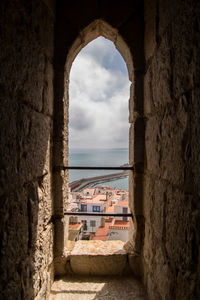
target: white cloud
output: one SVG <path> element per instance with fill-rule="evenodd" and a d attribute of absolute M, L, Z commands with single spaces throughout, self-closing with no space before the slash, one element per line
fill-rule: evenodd
<path fill-rule="evenodd" d="M 115 65 L 111 61 L 113 56 L 117 56 L 117 60 L 120 60 L 119 56 L 114 48 L 110 46 L 111 43 L 102 38 L 98 38 L 83 49 L 76 58 L 72 66 L 70 74 L 70 84 L 69 88 L 70 98 L 70 107 L 69 111 L 70 121 L 69 127 L 70 131 L 70 147 L 81 147 L 105 148 L 128 147 L 128 132 L 129 128 L 128 119 L 128 103 L 130 82 L 129 84 L 127 73 L 120 69 L 115 59 Z M 105 66 L 106 58 L 110 63 Z M 119 65 L 124 63 L 120 61 Z"/>

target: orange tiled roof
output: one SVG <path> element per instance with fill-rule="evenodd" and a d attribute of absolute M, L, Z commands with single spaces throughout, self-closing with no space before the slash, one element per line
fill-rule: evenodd
<path fill-rule="evenodd" d="M 114 211 L 114 206 L 109 206 L 107 207 L 106 208 L 106 212 L 109 213 L 113 213 Z"/>
<path fill-rule="evenodd" d="M 129 206 L 129 202 L 127 201 L 119 201 L 115 204 L 117 205 L 122 206 Z"/>
<path fill-rule="evenodd" d="M 78 230 L 84 225 L 81 223 L 77 223 L 73 224 L 69 224 L 69 230 Z"/>
<path fill-rule="evenodd" d="M 107 241 L 108 237 L 109 226 L 111 222 L 106 222 L 104 227 L 99 227 L 96 232 L 93 238 L 91 239 L 94 240 L 98 240 Z"/>
<path fill-rule="evenodd" d="M 98 203 L 99 204 L 103 204 L 105 203 L 107 199 L 106 200 L 106 195 L 104 194 L 101 194 L 93 196 L 93 198 L 89 199 L 84 197 L 82 200 L 82 203 L 89 203 L 94 204 L 92 203 L 96 204 Z"/>
<path fill-rule="evenodd" d="M 128 227 L 129 229 L 130 223 L 129 221 L 118 220 L 114 220 L 114 221 L 110 226 L 109 224 L 109 229 L 119 229 L 124 230 L 126 229 L 127 231 Z"/>

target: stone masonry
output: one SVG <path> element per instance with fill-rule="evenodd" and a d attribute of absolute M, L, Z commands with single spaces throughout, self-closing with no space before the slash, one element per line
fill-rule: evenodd
<path fill-rule="evenodd" d="M 200 213 L 200 175 L 200 80 L 200 2 L 196 0 L 127 0 L 121 1 L 89 0 L 83 1 L 29 0 L 2 0 L 0 4 L 0 105 L 0 281 L 0 299 L 49 299 L 49 291 L 55 275 L 63 272 L 66 261 L 64 250 L 65 241 L 63 204 L 67 196 L 68 173 L 61 168 L 67 164 L 68 150 L 68 76 L 71 65 L 77 54 L 88 42 L 102 34 L 114 43 L 126 62 L 131 83 L 129 107 L 130 111 L 130 163 L 134 165 L 134 172 L 130 176 L 130 208 L 133 213 L 136 231 L 130 234 L 130 245 L 135 254 L 129 261 L 134 273 L 141 278 L 145 286 L 150 300 L 196 300 L 200 298 L 200 239 L 199 235 Z"/>
<path fill-rule="evenodd" d="M 143 208 L 145 220 L 145 226 L 143 254 L 144 280 L 150 299 L 198 299 L 200 294 L 199 285 L 200 268 L 199 259 L 199 248 L 200 240 L 197 228 L 200 220 L 199 199 L 200 191 L 198 182 L 200 169 L 199 142 L 200 133 L 199 128 L 200 117 L 199 112 L 199 99 L 200 91 L 199 87 L 200 69 L 199 45 L 200 31 L 200 4 L 196 1 L 145 1 L 145 55 L 146 67 L 144 81 L 145 146 L 146 156 L 144 178 L 144 199 Z"/>
<path fill-rule="evenodd" d="M 52 65 L 54 42 L 53 30 L 54 26 L 54 17 L 51 11 L 43 1 L 1 1 L 0 7 L 1 45 L 0 57 L 1 61 L 0 76 L 0 126 L 1 130 L 0 139 L 0 197 L 1 201 L 0 208 L 0 275 L 0 299 L 33 299 L 38 295 L 38 299 L 42 299 L 50 288 L 50 284 L 53 278 L 53 239 L 51 181 L 52 176 L 51 171 L 52 126 L 53 108 L 53 65 Z"/>

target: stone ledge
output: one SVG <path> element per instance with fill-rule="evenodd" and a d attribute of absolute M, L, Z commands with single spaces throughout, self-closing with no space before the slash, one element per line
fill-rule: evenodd
<path fill-rule="evenodd" d="M 58 257 L 54 257 L 55 274 L 58 275 L 74 274 L 81 275 L 112 275 L 131 274 L 135 274 L 140 275 L 141 271 L 140 264 L 140 255 L 134 251 L 134 245 L 132 241 L 125 243 L 121 241 L 102 241 L 81 241 L 75 242 L 71 241 L 67 241 L 65 250 L 63 255 Z"/>
<path fill-rule="evenodd" d="M 75 243 L 73 248 L 69 256 L 69 260 L 71 269 L 74 274 L 85 275 L 118 275 L 122 274 L 125 270 L 127 266 L 127 261 L 128 259 L 126 250 L 123 248 L 125 244 L 121 241 L 102 241 L 79 241 Z"/>
<path fill-rule="evenodd" d="M 127 255 L 126 250 L 122 247 L 124 246 L 124 242 L 120 241 L 103 241 L 99 240 L 89 241 L 81 241 L 83 240 L 75 242 L 75 243 L 70 255 L 72 256 L 76 255 L 90 255 L 94 256 L 101 255 L 105 256 L 112 255 Z"/>

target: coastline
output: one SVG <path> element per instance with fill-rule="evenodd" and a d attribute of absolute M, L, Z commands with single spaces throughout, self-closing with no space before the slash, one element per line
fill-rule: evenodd
<path fill-rule="evenodd" d="M 117 173 L 113 173 L 105 175 L 98 176 L 87 178 L 83 178 L 79 180 L 74 181 L 70 183 L 69 182 L 69 186 L 73 192 L 79 192 L 83 189 L 89 186 L 93 186 L 99 183 L 107 182 L 123 178 L 128 176 L 128 171 L 122 171 L 124 172 Z"/>

